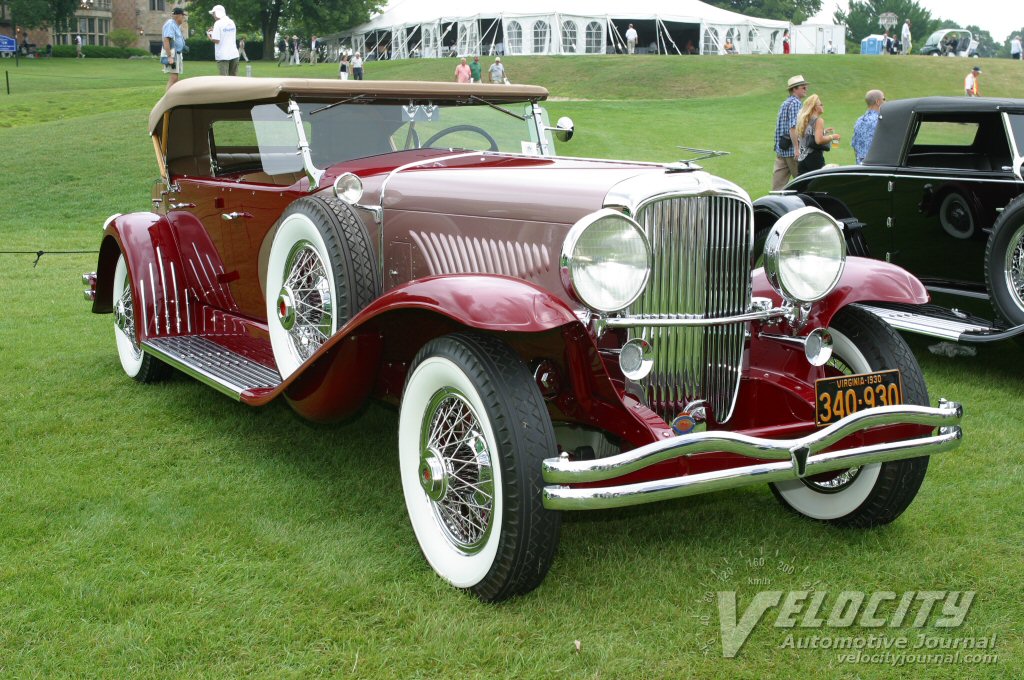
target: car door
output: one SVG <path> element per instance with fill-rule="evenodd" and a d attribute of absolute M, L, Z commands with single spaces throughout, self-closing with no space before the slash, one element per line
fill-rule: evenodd
<path fill-rule="evenodd" d="M 886 260 L 891 249 L 889 221 L 891 206 L 891 195 L 887 187 L 892 182 L 894 168 L 886 166 L 848 166 L 797 179 L 796 188 L 816 201 L 824 210 L 836 216 L 851 215 L 864 225 L 862 231 L 870 258 Z"/>
<path fill-rule="evenodd" d="M 996 207 L 1005 205 L 1012 192 L 1012 160 L 1001 116 L 994 111 L 990 113 L 941 113 L 920 115 L 911 129 L 911 138 L 890 186 L 892 211 L 890 260 L 915 274 L 931 287 L 977 288 L 984 285 L 984 254 L 989 233 L 997 215 Z"/>

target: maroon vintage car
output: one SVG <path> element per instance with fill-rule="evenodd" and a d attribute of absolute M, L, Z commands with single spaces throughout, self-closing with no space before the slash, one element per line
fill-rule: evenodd
<path fill-rule="evenodd" d="M 154 107 L 149 123 L 161 175 L 150 212 L 113 215 L 105 225 L 97 272 L 86 276 L 94 313 L 113 313 L 116 348 L 125 372 L 142 383 L 157 380 L 172 366 L 253 407 L 282 396 L 306 419 L 329 421 L 351 416 L 370 398 L 399 405 L 399 463 L 408 515 L 425 558 L 444 579 L 491 602 L 526 592 L 542 582 L 557 549 L 561 511 L 623 506 L 757 483 L 769 483 L 782 503 L 803 515 L 844 525 L 869 526 L 893 521 L 910 504 L 924 478 L 929 456 L 958 446 L 962 408 L 943 399 L 931 408 L 921 371 L 901 337 L 857 303 L 927 301 L 926 291 L 914 277 L 890 264 L 846 256 L 841 224 L 816 208 L 804 208 L 781 217 L 767 240 L 764 269 L 754 269 L 752 201 L 741 189 L 686 162 L 663 164 L 557 157 L 553 145 L 572 136 L 570 119 L 549 125 L 542 88 L 532 86 L 203 77 L 180 81 Z"/>

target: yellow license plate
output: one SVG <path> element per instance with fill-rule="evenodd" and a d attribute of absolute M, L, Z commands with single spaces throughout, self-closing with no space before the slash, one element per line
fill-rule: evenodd
<path fill-rule="evenodd" d="M 859 411 L 880 406 L 898 405 L 903 403 L 901 377 L 898 369 L 863 374 L 845 375 L 819 379 L 815 382 L 816 402 L 816 425 L 827 426 Z"/>

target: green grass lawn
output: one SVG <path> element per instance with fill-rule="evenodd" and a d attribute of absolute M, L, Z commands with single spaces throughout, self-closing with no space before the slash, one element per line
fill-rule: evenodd
<path fill-rule="evenodd" d="M 874 531 L 839 530 L 801 519 L 783 510 L 764 486 L 623 510 L 567 515 L 556 565 L 538 591 L 499 606 L 486 606 L 440 582 L 421 557 L 405 515 L 397 466 L 396 413 L 378 405 L 339 427 L 314 427 L 297 418 L 283 402 L 253 411 L 180 374 L 157 386 L 139 386 L 122 374 L 114 349 L 111 317 L 89 314 L 78 275 L 95 267 L 95 254 L 25 255 L 0 254 L 2 388 L 0 405 L 0 677 L 238 677 L 568 677 L 1017 678 L 1023 676 L 1024 422 L 1020 415 L 1024 354 L 1014 343 L 980 348 L 978 357 L 942 358 L 929 355 L 926 341 L 912 340 L 933 396 L 960 399 L 967 409 L 963 447 L 933 460 L 918 499 L 896 523 Z M 826 118 L 845 138 L 829 160 L 850 163 L 849 135 L 867 89 L 880 86 L 889 98 L 958 93 L 969 62 L 955 59 L 850 57 L 682 57 L 508 58 L 511 79 L 549 87 L 552 116 L 572 115 L 578 132 L 563 154 L 668 161 L 687 156 L 677 145 L 729 150 L 733 154 L 704 164 L 757 196 L 769 189 L 773 124 L 788 76 L 802 72 L 826 102 Z M 156 171 L 145 118 L 166 84 L 155 61 L 0 60 L 10 79 L 11 95 L 0 94 L 0 251 L 94 250 L 107 215 L 147 208 Z M 736 590 L 741 611 L 758 591 L 812 589 L 829 592 L 967 590 L 978 593 L 962 629 L 779 629 L 770 611 L 736 658 L 722 659 L 714 591 Z M 835 650 L 786 648 L 788 633 L 957 637 L 997 635 L 995 664 L 844 664 Z M 450 79 L 454 60 L 368 63 L 367 78 Z M 984 94 L 1024 97 L 1020 64 L 984 60 Z M 334 77 L 334 64 L 285 68 L 255 63 L 255 76 Z M 186 75 L 213 74 L 213 63 L 188 63 Z"/>

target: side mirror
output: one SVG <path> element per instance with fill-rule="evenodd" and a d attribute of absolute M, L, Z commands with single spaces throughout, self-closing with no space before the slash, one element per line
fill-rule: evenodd
<path fill-rule="evenodd" d="M 553 132 L 556 139 L 561 142 L 567 142 L 572 138 L 574 131 L 574 124 L 571 118 L 563 116 L 557 120 L 556 126 L 546 128 Z"/>

